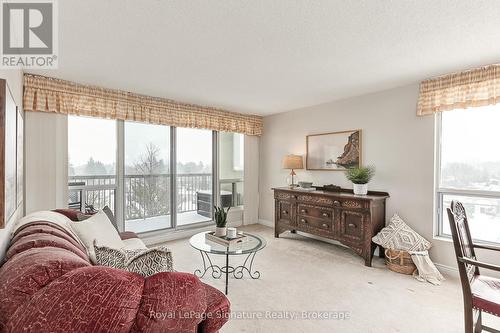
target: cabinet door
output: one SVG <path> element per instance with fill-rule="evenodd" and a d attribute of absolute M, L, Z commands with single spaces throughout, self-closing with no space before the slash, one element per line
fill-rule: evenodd
<path fill-rule="evenodd" d="M 289 224 L 292 224 L 292 211 L 293 207 L 291 202 L 285 201 L 278 201 L 280 200 L 276 201 L 276 213 L 277 221 Z"/>
<path fill-rule="evenodd" d="M 339 225 L 340 233 L 340 239 L 349 242 L 359 243 L 363 241 L 366 231 L 366 226 L 368 225 L 369 215 L 366 213 L 361 212 L 352 210 L 340 210 L 340 227 Z"/>

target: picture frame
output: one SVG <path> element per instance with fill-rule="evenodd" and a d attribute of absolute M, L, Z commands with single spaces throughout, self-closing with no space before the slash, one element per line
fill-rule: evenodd
<path fill-rule="evenodd" d="M 17 193 L 16 198 L 16 207 L 18 207 L 23 203 L 24 199 L 24 117 L 19 107 L 17 107 L 17 128 L 16 132 L 17 136 L 16 153 L 16 174 L 17 178 L 16 191 Z"/>
<path fill-rule="evenodd" d="M 0 153 L 3 158 L 0 161 L 0 229 L 4 228 L 9 220 L 14 214 L 23 201 L 18 201 L 18 194 L 22 189 L 24 185 L 23 176 L 23 172 L 19 170 L 19 167 L 23 168 L 23 163 L 17 159 L 23 159 L 23 149 L 18 147 L 19 139 L 18 133 L 23 137 L 23 133 L 19 133 L 18 124 L 18 119 L 21 111 L 16 104 L 12 94 L 5 79 L 0 79 Z M 20 172 L 22 178 L 17 178 Z"/>
<path fill-rule="evenodd" d="M 361 167 L 362 151 L 362 133 L 361 129 L 343 131 L 306 135 L 306 170 L 332 171 L 344 171 L 350 167 Z"/>

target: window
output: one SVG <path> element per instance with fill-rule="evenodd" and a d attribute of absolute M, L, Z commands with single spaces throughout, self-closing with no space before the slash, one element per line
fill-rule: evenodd
<path fill-rule="evenodd" d="M 450 227 L 446 211 L 452 200 L 462 201 L 467 212 L 471 233 L 473 238 L 480 241 L 500 243 L 500 151 L 497 146 L 500 141 L 500 132 L 497 127 L 500 122 L 500 106 L 487 106 L 470 110 L 456 110 L 442 113 L 438 115 L 438 139 L 437 146 L 438 160 L 437 189 L 438 223 L 438 234 L 444 236 L 450 236 Z"/>
<path fill-rule="evenodd" d="M 193 129 L 187 128 L 176 128 L 176 179 L 177 225 L 189 225 L 195 223 L 212 220 L 212 208 L 214 204 L 213 197 L 212 174 L 213 170 L 212 166 L 213 154 L 213 132 L 208 130 Z"/>
<path fill-rule="evenodd" d="M 138 233 L 162 229 L 171 227 L 171 195 L 170 152 L 170 127 L 125 121 L 124 126 L 124 191 L 125 207 L 125 230 Z"/>
<path fill-rule="evenodd" d="M 91 212 L 103 208 L 106 204 L 114 211 L 121 229 L 138 233 L 187 227 L 212 220 L 214 205 L 239 206 L 243 205 L 243 135 L 231 133 L 219 133 L 208 130 L 172 127 L 134 122 L 115 121 L 96 118 L 68 116 L 69 207 Z M 219 179 L 213 176 L 220 173 Z M 220 195 L 216 190 L 220 189 Z"/>
<path fill-rule="evenodd" d="M 236 206 L 243 206 L 243 200 L 244 154 L 244 134 L 221 132 L 219 135 L 219 148 L 220 152 L 219 159 L 219 172 L 220 194 L 220 203 L 223 207 Z"/>

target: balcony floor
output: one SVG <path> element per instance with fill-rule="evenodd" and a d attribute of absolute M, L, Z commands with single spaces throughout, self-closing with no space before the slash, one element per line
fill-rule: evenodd
<path fill-rule="evenodd" d="M 143 219 L 130 220 L 125 222 L 125 231 L 132 231 L 136 233 L 139 233 L 151 231 L 168 228 L 171 226 L 170 215 L 163 215 L 165 216 L 160 216 Z M 189 212 L 185 212 L 177 215 L 177 225 L 182 226 L 196 223 L 209 221 L 210 219 L 204 216 L 197 214 L 196 211 L 191 211 Z"/>

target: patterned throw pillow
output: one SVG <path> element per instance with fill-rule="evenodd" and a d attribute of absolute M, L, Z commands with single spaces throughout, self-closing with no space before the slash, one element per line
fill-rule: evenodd
<path fill-rule="evenodd" d="M 153 249 L 141 250 L 132 250 L 136 253 L 129 257 L 126 263 L 126 270 L 137 273 L 145 277 L 153 275 L 160 272 L 173 272 L 173 267 L 172 256 L 170 250 L 165 247 L 158 247 Z"/>
<path fill-rule="evenodd" d="M 396 250 L 411 251 L 422 251 L 427 250 L 431 247 L 431 243 L 421 236 L 407 225 L 397 214 L 394 214 L 387 226 L 380 231 L 377 235 L 372 238 L 373 242 L 385 248 Z"/>
<path fill-rule="evenodd" d="M 94 240 L 94 248 L 96 260 L 96 265 L 107 266 L 120 269 L 125 269 L 125 265 L 127 260 L 127 255 L 124 251 L 117 249 L 110 248 L 105 246 L 98 246 Z"/>
<path fill-rule="evenodd" d="M 151 249 L 118 250 L 103 246 L 98 246 L 94 241 L 94 249 L 96 257 L 96 264 L 103 266 L 107 266 L 137 273 L 145 277 L 153 275 L 160 272 L 173 272 L 173 262 L 171 253 L 169 249 L 163 246 Z"/>

